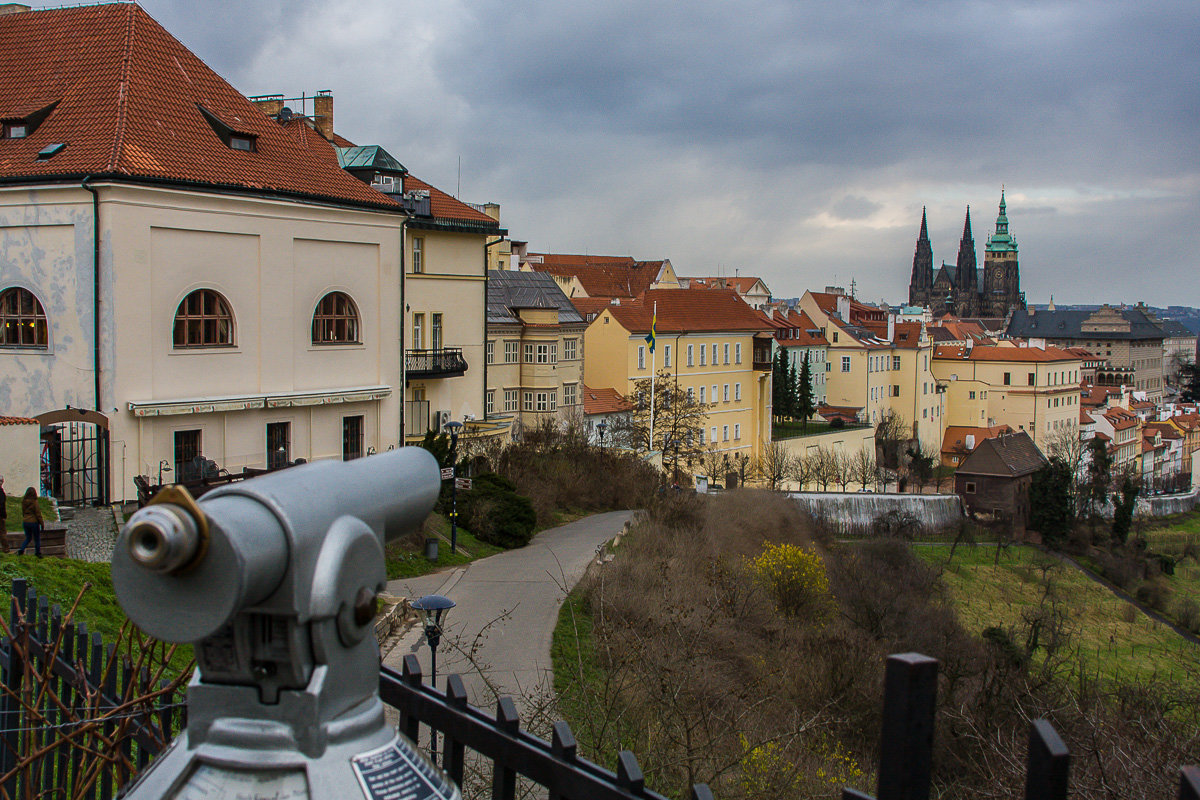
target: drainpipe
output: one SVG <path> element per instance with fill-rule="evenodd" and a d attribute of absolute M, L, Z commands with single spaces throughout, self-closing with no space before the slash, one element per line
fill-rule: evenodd
<path fill-rule="evenodd" d="M 488 365 L 486 357 L 488 337 L 487 314 L 488 291 L 489 287 L 488 249 L 492 246 L 507 240 L 506 236 L 501 236 L 493 241 L 485 241 L 483 249 L 484 282 L 485 294 L 485 306 L 483 318 L 483 340 L 484 344 L 483 365 L 483 395 L 481 405 L 483 421 L 488 421 L 487 402 Z"/>
<path fill-rule="evenodd" d="M 399 262 L 400 276 L 400 311 L 399 315 L 400 323 L 399 339 L 400 359 L 399 367 L 401 404 L 399 419 L 399 437 L 397 448 L 405 447 L 406 403 L 406 363 L 404 341 L 406 322 L 406 260 L 405 256 L 406 246 L 406 226 L 411 217 L 406 214 L 402 216 L 400 231 L 400 258 Z"/>
<path fill-rule="evenodd" d="M 100 290 L 101 286 L 100 271 L 100 214 L 98 190 L 89 184 L 95 176 L 87 175 L 80 186 L 92 195 L 93 215 L 93 360 L 94 386 L 94 409 L 103 414 L 101 399 L 100 333 L 101 329 L 100 314 Z"/>

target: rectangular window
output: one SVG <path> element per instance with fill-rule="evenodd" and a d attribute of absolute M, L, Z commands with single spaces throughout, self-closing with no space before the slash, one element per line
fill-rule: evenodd
<path fill-rule="evenodd" d="M 965 494 L 976 494 L 976 482 L 965 482 Z"/>
<path fill-rule="evenodd" d="M 735 401 L 741 401 L 741 387 L 740 383 L 734 383 L 734 397 Z"/>
<path fill-rule="evenodd" d="M 535 346 L 531 343 L 526 343 L 524 346 L 524 363 L 534 363 L 535 359 Z"/>
<path fill-rule="evenodd" d="M 485 414 L 490 415 L 495 413 L 495 396 L 496 394 L 494 389 L 490 389 L 486 391 L 485 400 Z"/>
<path fill-rule="evenodd" d="M 516 389 L 504 389 L 504 412 L 516 412 L 518 409 L 518 401 L 519 391 Z"/>
<path fill-rule="evenodd" d="M 364 416 L 360 415 L 343 417 L 343 461 L 353 460 L 362 457 L 364 453 L 363 443 L 364 439 Z"/>
<path fill-rule="evenodd" d="M 563 389 L 563 402 L 564 406 L 574 406 L 577 402 L 577 384 L 564 384 Z"/>
<path fill-rule="evenodd" d="M 705 443 L 705 431 L 701 428 L 699 431 L 699 443 L 702 447 Z"/>
<path fill-rule="evenodd" d="M 556 403 L 557 393 L 554 391 L 540 391 L 536 393 L 536 411 L 541 412 L 556 411 Z"/>
<path fill-rule="evenodd" d="M 827 372 L 831 372 L 832 362 L 827 361 L 826 363 L 825 361 L 825 371 Z"/>
<path fill-rule="evenodd" d="M 695 393 L 693 387 L 688 387 L 686 390 L 687 402 L 690 404 L 694 402 L 695 397 Z"/>
<path fill-rule="evenodd" d="M 699 362 L 700 366 L 706 366 L 706 355 L 707 349 L 704 345 L 700 345 L 699 350 Z"/>
<path fill-rule="evenodd" d="M 734 425 L 734 437 L 735 441 L 740 439 L 740 423 Z"/>
<path fill-rule="evenodd" d="M 838 331 L 834 331 L 833 334 L 833 343 L 838 343 L 839 339 Z"/>
<path fill-rule="evenodd" d="M 699 386 L 699 404 L 706 404 L 706 386 Z"/>
<path fill-rule="evenodd" d="M 718 430 L 716 426 L 712 426 L 710 429 L 710 441 L 714 444 L 718 441 L 717 430 Z"/>
<path fill-rule="evenodd" d="M 201 478 L 203 469 L 202 442 L 202 430 L 182 430 L 174 432 L 174 468 L 176 481 L 180 482 Z"/>
<path fill-rule="evenodd" d="M 892 385 L 892 397 L 900 397 L 900 385 Z"/>
<path fill-rule="evenodd" d="M 279 469 L 287 466 L 290 459 L 290 422 L 273 422 L 266 425 L 266 459 L 268 469 Z"/>
<path fill-rule="evenodd" d="M 895 355 L 893 357 L 892 370 L 901 370 L 901 356 Z"/>
<path fill-rule="evenodd" d="M 424 272 L 423 257 L 423 245 L 424 241 L 423 237 L 414 237 L 412 248 L 412 271 L 419 274 Z"/>
<path fill-rule="evenodd" d="M 711 364 L 714 366 L 718 365 L 718 346 L 715 342 L 711 346 Z"/>
<path fill-rule="evenodd" d="M 664 367 L 671 367 L 671 345 L 664 345 Z"/>
<path fill-rule="evenodd" d="M 435 350 L 441 350 L 443 347 L 443 313 L 432 313 L 431 318 L 431 347 Z"/>
<path fill-rule="evenodd" d="M 729 402 L 730 398 L 730 384 L 723 384 L 723 402 Z"/>
<path fill-rule="evenodd" d="M 425 313 L 413 313 L 413 324 L 412 347 L 418 350 L 424 349 Z"/>
<path fill-rule="evenodd" d="M 1003 375 L 1003 385 L 1011 385 L 1011 373 L 1006 371 Z"/>
<path fill-rule="evenodd" d="M 970 391 L 969 394 L 969 399 L 971 400 L 975 400 L 977 395 L 976 391 Z"/>
<path fill-rule="evenodd" d="M 730 364 L 730 346 L 727 342 L 723 346 L 723 362 L 726 366 Z"/>
<path fill-rule="evenodd" d="M 690 367 L 694 366 L 694 345 L 690 344 L 687 347 L 687 366 Z"/>
<path fill-rule="evenodd" d="M 557 363 L 558 359 L 558 345 L 557 341 L 549 344 L 549 363 Z"/>
<path fill-rule="evenodd" d="M 534 393 L 531 391 L 525 391 L 523 397 L 523 411 L 530 412 L 534 411 Z"/>
<path fill-rule="evenodd" d="M 729 426 L 725 424 L 722 428 L 722 432 L 723 436 L 722 441 L 729 441 Z"/>
<path fill-rule="evenodd" d="M 710 398 L 712 403 L 716 403 L 718 400 L 718 385 L 712 385 Z"/>
<path fill-rule="evenodd" d="M 493 339 L 486 342 L 486 363 L 490 365 L 495 363 L 495 343 Z"/>
<path fill-rule="evenodd" d="M 637 368 L 640 370 L 644 370 L 646 365 L 645 350 L 646 350 L 645 346 L 638 346 L 638 351 Z"/>
<path fill-rule="evenodd" d="M 1031 386 L 1036 386 L 1036 375 L 1034 372 L 1030 372 L 1027 377 L 1028 385 Z"/>
<path fill-rule="evenodd" d="M 507 340 L 504 343 L 504 363 L 518 363 L 519 359 L 519 341 Z"/>
<path fill-rule="evenodd" d="M 851 371 L 851 356 L 842 356 L 842 367 L 841 372 L 847 373 Z"/>
<path fill-rule="evenodd" d="M 742 348 L 741 343 L 735 343 L 735 364 L 741 364 L 742 356 Z"/>
<path fill-rule="evenodd" d="M 575 360 L 577 357 L 577 339 L 573 338 L 567 338 L 563 340 L 563 360 Z"/>

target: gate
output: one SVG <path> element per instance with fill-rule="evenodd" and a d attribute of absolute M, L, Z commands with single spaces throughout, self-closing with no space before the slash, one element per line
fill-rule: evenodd
<path fill-rule="evenodd" d="M 69 408 L 63 410 L 48 412 L 35 417 L 41 425 L 41 471 L 42 493 L 53 496 L 63 505 L 75 506 L 107 504 L 109 497 L 109 421 L 100 412 Z"/>

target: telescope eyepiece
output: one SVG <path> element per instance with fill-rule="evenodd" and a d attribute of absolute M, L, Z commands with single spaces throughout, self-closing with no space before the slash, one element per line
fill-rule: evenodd
<path fill-rule="evenodd" d="M 129 521 L 126 532 L 129 556 L 133 561 L 149 571 L 168 574 L 177 572 L 190 564 L 200 550 L 201 538 L 199 528 L 192 516 L 176 506 L 161 504 L 149 506 L 137 512 Z"/>

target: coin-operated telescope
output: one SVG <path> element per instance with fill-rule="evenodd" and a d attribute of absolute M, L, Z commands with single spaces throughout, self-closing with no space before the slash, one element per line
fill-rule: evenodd
<path fill-rule="evenodd" d="M 419 528 L 438 497 L 440 482 L 437 462 L 425 449 L 404 448 L 348 462 L 315 462 L 214 490 L 196 502 L 182 489 L 170 486 L 130 518 L 117 538 L 111 566 L 116 596 L 129 617 L 145 632 L 164 641 L 194 643 L 198 669 L 188 688 L 188 727 L 128 791 L 129 800 L 255 798 L 330 800 L 348 798 L 459 798 L 458 789 L 387 723 L 378 693 L 379 657 L 373 629 L 378 593 L 385 587 L 384 544 Z"/>

